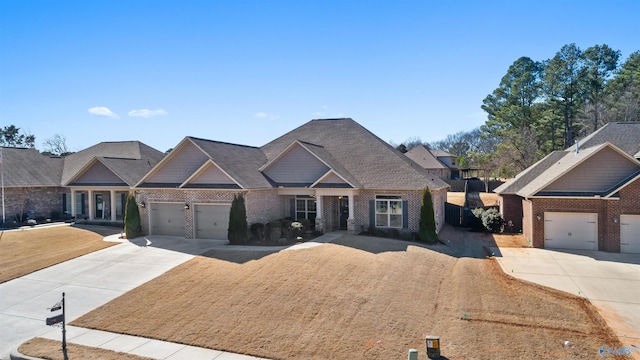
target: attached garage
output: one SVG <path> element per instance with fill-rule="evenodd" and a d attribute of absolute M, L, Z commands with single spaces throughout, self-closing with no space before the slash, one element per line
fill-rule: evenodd
<path fill-rule="evenodd" d="M 185 224 L 184 203 L 152 203 L 149 205 L 150 209 L 150 234 L 153 235 L 185 236 Z"/>
<path fill-rule="evenodd" d="M 620 215 L 620 253 L 640 253 L 640 215 Z"/>
<path fill-rule="evenodd" d="M 590 250 L 598 250 L 598 243 L 597 245 L 598 234 L 597 213 L 573 213 L 551 212 L 544 212 L 544 244 L 545 248 L 571 249 Z"/>
<path fill-rule="evenodd" d="M 195 237 L 201 239 L 227 239 L 227 235 L 231 204 L 198 204 L 194 206 L 195 212 Z"/>

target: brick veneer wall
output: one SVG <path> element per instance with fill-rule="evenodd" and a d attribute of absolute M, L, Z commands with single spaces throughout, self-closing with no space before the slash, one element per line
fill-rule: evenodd
<path fill-rule="evenodd" d="M 531 240 L 534 247 L 544 248 L 544 218 L 538 221 L 535 214 L 544 214 L 544 212 L 567 212 L 598 213 L 598 250 L 610 252 L 620 252 L 620 215 L 640 215 L 640 178 L 619 191 L 619 199 L 603 199 L 595 198 L 581 199 L 573 198 L 569 199 L 563 198 L 556 198 L 530 199 L 530 213 L 527 209 L 526 201 L 523 201 L 523 209 L 525 209 L 525 218 L 530 220 L 530 224 L 525 220 L 523 232 L 527 238 Z M 614 216 L 618 221 L 614 222 Z"/>
<path fill-rule="evenodd" d="M 62 187 L 35 187 L 31 188 L 27 187 L 19 188 L 14 188 L 8 187 L 4 189 L 5 218 L 7 222 L 11 222 L 16 219 L 15 215 L 21 212 L 25 214 L 30 210 L 34 210 L 36 217 L 50 218 L 52 211 L 56 211 L 61 215 L 63 211 L 62 206 L 62 195 L 67 191 Z"/>
<path fill-rule="evenodd" d="M 500 211 L 506 224 L 508 221 L 512 221 L 513 225 L 512 232 L 519 232 L 523 230 L 523 208 L 522 197 L 515 195 L 499 195 L 499 201 Z"/>
<path fill-rule="evenodd" d="M 376 195 L 392 195 L 401 196 L 403 200 L 408 201 L 408 207 L 407 212 L 409 215 L 407 231 L 419 231 L 419 226 L 420 210 L 422 202 L 422 190 L 410 191 L 411 190 L 400 191 L 387 191 L 363 190 L 356 196 L 355 211 L 355 228 L 357 232 L 363 225 L 365 229 L 369 227 L 369 200 L 375 200 Z M 431 190 L 437 229 L 440 231 L 444 225 L 444 205 L 446 201 L 447 192 L 446 188 L 439 190 Z"/>
<path fill-rule="evenodd" d="M 284 202 L 282 197 L 278 196 L 276 190 L 256 190 L 243 192 L 239 191 L 213 190 L 202 191 L 196 190 L 152 189 L 138 189 L 138 203 L 163 202 L 186 203 L 191 204 L 190 209 L 185 211 L 185 238 L 192 238 L 195 236 L 194 223 L 194 204 L 230 204 L 233 200 L 234 195 L 242 193 L 245 199 L 245 204 L 247 212 L 247 221 L 248 225 L 255 222 L 265 222 L 284 217 Z M 142 221 L 142 227 L 145 234 L 149 234 L 149 206 L 140 209 L 140 213 Z"/>

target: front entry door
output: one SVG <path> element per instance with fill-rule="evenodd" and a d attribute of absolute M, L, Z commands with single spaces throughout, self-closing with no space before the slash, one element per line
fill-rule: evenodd
<path fill-rule="evenodd" d="M 339 199 L 339 212 L 340 216 L 339 229 L 342 230 L 347 230 L 347 220 L 349 217 L 349 208 L 348 197 L 343 197 Z"/>
<path fill-rule="evenodd" d="M 96 194 L 95 197 L 95 217 L 98 218 L 103 219 L 104 217 L 104 206 L 103 195 L 101 194 Z"/>

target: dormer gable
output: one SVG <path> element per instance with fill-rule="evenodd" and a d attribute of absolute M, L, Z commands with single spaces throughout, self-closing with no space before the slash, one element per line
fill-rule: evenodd
<path fill-rule="evenodd" d="M 200 188 L 223 189 L 241 189 L 242 187 L 216 164 L 210 160 L 204 164 L 190 177 L 179 187 L 184 188 Z"/>
<path fill-rule="evenodd" d="M 328 172 L 321 177 L 313 184 L 309 187 L 316 188 L 354 188 L 354 186 L 347 181 L 333 170 L 329 170 Z"/>
<path fill-rule="evenodd" d="M 75 176 L 71 178 L 65 186 L 76 186 L 80 185 L 91 186 L 124 186 L 128 185 L 124 180 L 117 175 L 97 158 L 94 158 L 86 164 Z"/>
<path fill-rule="evenodd" d="M 330 170 L 330 167 L 312 152 L 300 141 L 294 141 L 293 143 L 260 169 L 269 179 L 277 185 L 283 186 L 285 184 L 292 186 L 298 185 L 301 186 L 308 186 L 316 182 L 322 176 Z"/>
<path fill-rule="evenodd" d="M 179 187 L 209 160 L 209 156 L 205 153 L 187 137 L 177 146 L 141 180 L 137 186 L 148 187 Z"/>
<path fill-rule="evenodd" d="M 585 149 L 576 154 L 571 152 L 566 155 L 564 161 L 576 161 L 572 157 L 579 157 L 584 153 L 590 152 L 584 159 L 578 160 L 576 164 L 557 176 L 537 192 L 536 196 L 554 195 L 605 196 L 638 174 L 640 170 L 640 162 L 608 142 L 593 149 Z"/>

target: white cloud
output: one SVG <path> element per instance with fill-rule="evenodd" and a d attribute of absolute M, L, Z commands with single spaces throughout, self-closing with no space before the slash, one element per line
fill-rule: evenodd
<path fill-rule="evenodd" d="M 99 116 L 105 116 L 113 118 L 118 118 L 119 116 L 111 111 L 110 109 L 106 107 L 99 106 L 97 107 L 93 107 L 88 109 L 88 113 Z"/>
<path fill-rule="evenodd" d="M 258 118 L 264 119 L 275 120 L 279 118 L 280 116 L 273 114 L 268 114 L 264 112 L 259 112 L 254 115 L 254 116 Z"/>
<path fill-rule="evenodd" d="M 133 117 L 137 117 L 148 118 L 158 116 L 163 116 L 168 115 L 168 112 L 162 109 L 153 110 L 145 109 L 135 109 L 137 110 L 132 110 L 128 112 L 128 116 Z"/>

